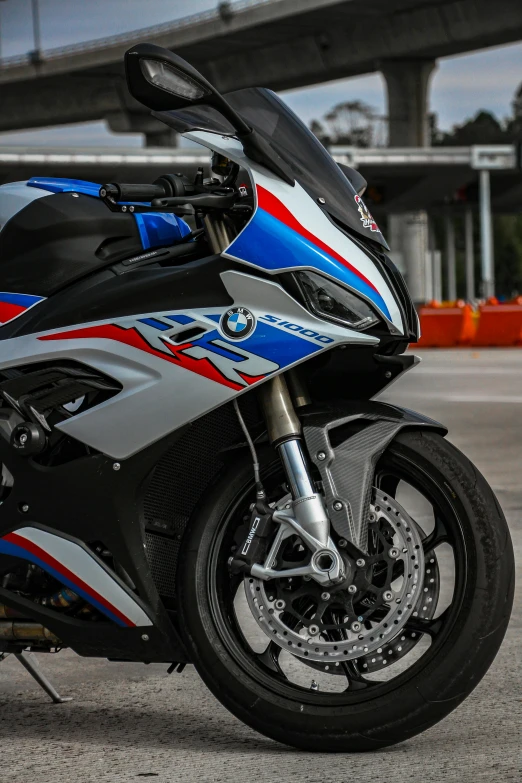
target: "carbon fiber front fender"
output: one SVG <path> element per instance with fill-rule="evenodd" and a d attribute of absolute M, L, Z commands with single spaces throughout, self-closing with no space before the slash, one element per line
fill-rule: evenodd
<path fill-rule="evenodd" d="M 363 552 L 367 551 L 368 518 L 375 467 L 380 457 L 399 432 L 404 429 L 430 429 L 446 435 L 447 427 L 419 413 L 380 402 L 368 401 L 350 401 L 336 406 L 308 412 L 302 416 L 304 437 L 311 459 L 321 474 L 329 515 L 335 531 L 342 537 L 350 541 Z"/>

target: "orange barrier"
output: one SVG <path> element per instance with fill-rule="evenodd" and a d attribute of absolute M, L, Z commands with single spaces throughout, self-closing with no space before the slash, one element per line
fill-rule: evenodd
<path fill-rule="evenodd" d="M 475 336 L 476 328 L 476 316 L 471 305 L 459 301 L 455 303 L 441 305 L 435 301 L 419 309 L 419 315 L 421 330 L 421 339 L 414 345 L 419 348 L 428 347 L 454 347 L 458 345 L 471 345 Z"/>
<path fill-rule="evenodd" d="M 522 344 L 522 297 L 516 297 L 513 301 L 505 304 L 494 303 L 496 300 L 488 300 L 487 303 L 479 306 L 479 317 L 478 328 L 472 342 L 472 346 L 481 347 L 494 346 L 502 347 L 518 345 Z"/>

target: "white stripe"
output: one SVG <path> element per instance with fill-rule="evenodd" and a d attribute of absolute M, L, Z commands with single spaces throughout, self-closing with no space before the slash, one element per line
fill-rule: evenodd
<path fill-rule="evenodd" d="M 87 551 L 80 546 L 69 540 L 34 527 L 28 527 L 13 531 L 17 535 L 31 542 L 39 547 L 69 570 L 104 598 L 109 603 L 137 626 L 152 626 L 151 621 L 140 606 L 132 598 Z"/>

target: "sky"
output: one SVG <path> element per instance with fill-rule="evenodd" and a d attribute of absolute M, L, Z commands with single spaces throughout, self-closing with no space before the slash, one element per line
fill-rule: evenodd
<path fill-rule="evenodd" d="M 441 59 L 431 82 L 430 109 L 437 114 L 439 127 L 446 130 L 472 116 L 480 109 L 486 109 L 501 117 L 509 115 L 514 92 L 522 82 L 522 43 L 515 44 L 456 57 Z M 218 0 L 39 0 L 42 50 L 116 34 L 161 23 L 216 8 Z M 342 101 L 362 100 L 374 107 L 377 113 L 385 113 L 385 88 L 381 74 L 372 74 L 282 93 L 284 98 L 303 120 L 319 119 L 334 105 Z M 74 145 L 83 146 L 110 145 L 141 146 L 142 135 L 126 134 L 122 137 L 108 132 L 103 122 L 66 127 L 0 134 L 0 145 Z M 27 52 L 33 48 L 33 32 L 31 18 L 31 0 L 0 0 L 0 57 L 6 57 Z"/>

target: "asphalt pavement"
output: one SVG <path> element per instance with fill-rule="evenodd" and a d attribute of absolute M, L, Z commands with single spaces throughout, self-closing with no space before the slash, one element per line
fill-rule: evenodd
<path fill-rule="evenodd" d="M 74 701 L 53 706 L 12 656 L 0 665 L 0 783 L 127 783 L 148 777 L 161 783 L 273 781 L 284 783 L 451 783 L 520 783 L 522 775 L 522 600 L 519 586 L 511 623 L 504 645 L 488 674 L 469 698 L 442 723 L 407 742 L 377 753 L 349 755 L 309 754 L 288 749 L 253 732 L 228 713 L 207 690 L 190 666 L 181 674 L 168 675 L 163 665 L 119 664 L 82 659 L 70 652 L 38 658 L 60 689 Z M 422 363 L 389 389 L 383 399 L 421 411 L 449 426 L 449 438 L 473 460 L 495 489 L 509 522 L 515 546 L 519 584 L 522 573 L 522 350 L 421 351 Z"/>

